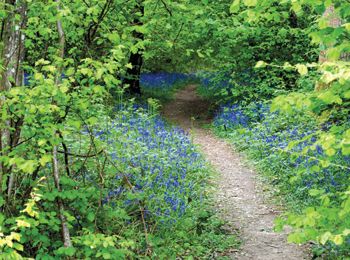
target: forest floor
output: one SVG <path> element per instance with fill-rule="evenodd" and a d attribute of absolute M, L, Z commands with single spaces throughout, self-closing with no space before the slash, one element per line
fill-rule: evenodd
<path fill-rule="evenodd" d="M 209 104 L 200 98 L 196 93 L 196 85 L 191 85 L 177 93 L 174 100 L 163 107 L 163 115 L 170 121 L 180 126 L 191 133 L 194 143 L 198 145 L 209 162 L 218 173 L 216 200 L 218 210 L 222 218 L 227 222 L 229 226 L 238 229 L 239 234 L 242 241 L 241 249 L 237 252 L 231 253 L 230 258 L 235 259 L 262 259 L 266 260 L 297 259 L 310 259 L 306 249 L 286 242 L 286 234 L 282 234 L 273 232 L 273 222 L 275 218 L 281 211 L 280 207 L 272 204 L 263 191 L 263 185 L 253 170 L 245 164 L 245 160 L 239 154 L 234 152 L 233 148 L 229 144 L 213 135 L 209 130 L 201 128 L 203 124 L 211 123 L 208 114 Z"/>

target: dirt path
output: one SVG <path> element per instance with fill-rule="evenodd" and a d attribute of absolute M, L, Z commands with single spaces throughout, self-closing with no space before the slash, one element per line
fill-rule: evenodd
<path fill-rule="evenodd" d="M 258 187 L 255 173 L 247 167 L 243 165 L 243 161 L 239 156 L 233 152 L 232 147 L 225 142 L 217 138 L 207 130 L 200 128 L 200 125 L 209 121 L 207 117 L 208 104 L 197 96 L 195 90 L 196 86 L 191 85 L 177 93 L 175 100 L 165 106 L 163 110 L 163 115 L 171 121 L 179 125 L 187 130 L 191 130 L 194 142 L 200 146 L 208 161 L 213 165 L 220 175 L 220 179 L 218 180 L 217 205 L 223 217 L 226 221 L 239 229 L 243 243 L 241 251 L 231 255 L 231 259 L 262 259 L 266 260 L 299 259 L 308 259 L 307 255 L 300 247 L 291 244 L 287 244 L 285 235 L 281 234 L 277 234 L 272 231 L 273 227 L 273 221 L 278 212 L 275 207 L 265 202 L 263 195 Z"/>

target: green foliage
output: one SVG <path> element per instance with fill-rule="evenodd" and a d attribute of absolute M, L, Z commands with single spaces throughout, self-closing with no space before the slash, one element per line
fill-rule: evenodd
<path fill-rule="evenodd" d="M 172 58 L 171 65 L 160 67 L 174 71 L 187 61 L 186 66 L 195 65 L 211 52 L 199 46 L 201 32 L 207 22 L 204 12 L 205 2 L 185 0 L 180 2 L 152 1 L 91 0 L 87 1 L 21 1 L 8 1 L 0 6 L 0 18 L 3 25 L 1 44 L 0 129 L 0 259 L 42 258 L 47 259 L 74 258 L 94 259 L 206 257 L 235 245 L 235 236 L 224 234 L 216 217 L 209 212 L 210 205 L 202 204 L 201 198 L 206 199 L 206 180 L 211 174 L 187 138 L 161 123 L 157 125 L 159 104 L 153 99 L 149 99 L 149 113 L 131 108 L 133 101 L 121 102 L 126 86 L 122 81 L 130 76 L 128 72 L 134 65 L 128 62 L 133 54 L 141 54 L 145 62 L 143 70 L 157 71 L 161 60 Z M 153 163 L 147 167 L 164 167 L 164 178 L 156 181 L 149 168 L 143 167 L 148 161 Z M 146 136 L 165 149 L 147 147 L 153 142 L 143 141 Z M 178 189 L 167 190 L 165 180 L 172 181 Z M 174 139 L 163 140 L 158 128 L 162 129 L 165 136 L 175 134 Z M 7 55 L 6 50 L 20 50 L 19 55 Z M 158 187 L 153 189 L 145 185 L 153 181 Z M 180 169 L 186 174 L 181 178 L 175 175 Z M 188 161 L 192 155 L 197 159 L 192 165 Z M 174 155 L 178 148 L 183 156 Z M 133 123 L 142 121 L 137 129 Z M 170 160 L 170 154 L 180 161 Z M 204 211 L 211 216 L 203 218 Z M 192 28 L 194 19 L 199 22 Z M 118 161 L 116 155 L 125 160 Z"/>
<path fill-rule="evenodd" d="M 147 0 L 31 1 L 19 0 L 0 5 L 1 34 L 0 139 L 0 259 L 14 259 L 23 257 L 82 258 L 125 258 L 212 257 L 214 249 L 224 252 L 234 241 L 221 232 L 221 225 L 199 198 L 206 193 L 204 179 L 210 176 L 207 167 L 187 161 L 195 150 L 181 138 L 163 143 L 170 150 L 183 141 L 186 145 L 185 158 L 174 167 L 173 152 L 147 146 L 143 138 L 159 138 L 154 129 L 163 129 L 165 133 L 175 133 L 157 121 L 158 102 L 149 98 L 149 113 L 132 109 L 121 101 L 127 85 L 125 79 L 139 80 L 140 74 L 129 72 L 142 64 L 144 71 L 210 72 L 200 74 L 211 79 L 198 90 L 202 95 L 218 103 L 241 102 L 231 112 L 236 116 L 233 125 L 220 125 L 219 129 L 232 131 L 232 138 L 258 158 L 269 162 L 265 169 L 278 173 L 275 180 L 282 185 L 281 192 L 293 193 L 303 205 L 281 222 L 295 228 L 289 240 L 296 242 L 315 240 L 324 248 L 330 248 L 340 254 L 346 254 L 349 223 L 349 194 L 343 158 L 350 154 L 349 111 L 349 63 L 346 55 L 349 51 L 349 31 L 350 4 L 341 0 L 333 1 L 294 0 L 278 1 L 273 0 L 167 1 Z M 270 144 L 255 140 L 252 147 L 244 147 L 242 136 L 252 137 L 256 131 L 279 139 L 286 138 L 286 129 L 293 126 L 312 128 L 313 132 L 291 140 L 281 153 L 272 152 Z M 167 185 L 159 180 L 157 188 L 141 185 L 155 181 L 139 163 L 152 161 L 153 166 L 165 167 L 163 178 L 170 180 L 181 167 L 193 174 L 172 184 L 184 184 L 182 192 L 166 189 Z M 312 155 L 318 146 L 323 150 L 322 156 L 312 159 L 313 167 L 294 170 L 288 160 Z M 170 87 L 143 92 L 161 98 L 170 97 L 181 84 L 165 84 Z M 266 118 L 259 112 L 262 100 L 271 100 L 273 110 L 279 113 Z M 340 186 L 332 187 L 325 170 L 336 165 L 342 167 L 329 170 Z M 317 140 L 300 151 L 294 149 L 302 143 L 307 143 L 313 136 Z M 181 200 L 189 210 L 181 216 L 177 203 Z M 124 192 L 110 199 L 109 193 L 115 186 Z M 315 183 L 311 191 L 302 186 L 305 181 Z M 165 228 L 161 226 L 170 219 L 177 220 Z M 112 155 L 126 159 L 116 163 Z M 113 120 L 120 127 L 116 130 L 111 128 Z M 152 217 L 148 218 L 146 209 L 152 210 Z M 131 59 L 138 56 L 138 65 Z M 316 178 L 310 177 L 317 173 L 323 173 Z M 173 211 L 167 212 L 172 202 Z M 246 105 L 257 100 L 258 104 Z M 115 179 L 122 172 L 123 178 Z"/>
<path fill-rule="evenodd" d="M 229 118 L 234 126 L 229 129 L 229 136 L 236 145 L 249 152 L 255 160 L 259 160 L 259 165 L 269 176 L 282 194 L 294 204 L 290 213 L 277 224 L 279 228 L 288 225 L 294 228 L 289 237 L 290 242 L 301 243 L 311 241 L 319 245 L 315 250 L 316 257 L 324 254 L 329 257 L 340 258 L 348 257 L 349 247 L 347 240 L 349 239 L 348 205 L 349 195 L 348 163 L 349 101 L 349 64 L 348 60 L 349 44 L 349 10 L 350 4 L 343 1 L 285 1 L 264 0 L 260 1 L 232 1 L 230 11 L 242 21 L 242 28 L 253 28 L 258 36 L 259 30 L 267 31 L 271 29 L 274 35 L 273 39 L 277 39 L 282 35 L 286 35 L 298 28 L 305 36 L 309 35 L 311 39 L 300 44 L 295 41 L 292 47 L 290 41 L 284 51 L 277 47 L 288 41 L 274 41 L 265 36 L 257 45 L 259 52 L 252 58 L 257 74 L 262 70 L 268 75 L 258 82 L 252 90 L 248 84 L 237 83 L 219 96 L 219 101 L 240 101 L 244 99 L 250 101 L 273 98 L 271 115 L 259 122 L 246 124 L 250 107 L 234 108 L 231 115 L 226 111 L 219 122 L 223 122 Z M 297 141 L 287 134 L 286 129 L 296 127 Z M 242 65 L 232 70 L 228 70 L 230 75 L 239 72 Z M 225 127 L 217 125 L 221 132 L 231 124 L 226 123 Z M 261 46 L 268 46 L 265 53 Z M 235 98 L 235 92 L 243 94 Z M 317 63 L 315 54 L 319 56 L 319 63 Z M 304 160 L 308 160 L 304 165 L 299 163 Z M 315 49 L 315 44 L 320 46 L 319 50 Z M 296 47 L 293 52 L 287 49 Z M 291 23 L 287 26 L 288 17 Z M 223 92 L 211 91 L 217 94 Z M 331 179 L 323 178 L 328 175 Z M 257 80 L 253 77 L 252 82 Z M 295 161 L 296 165 L 290 163 Z M 303 128 L 305 133 L 301 133 Z"/>
<path fill-rule="evenodd" d="M 238 148 L 246 153 L 256 162 L 256 166 L 262 174 L 267 177 L 275 192 L 282 197 L 289 207 L 290 212 L 282 216 L 276 223 L 276 230 L 281 231 L 285 224 L 294 228 L 289 237 L 289 242 L 300 243 L 305 243 L 309 241 L 319 243 L 319 248 L 315 250 L 315 254 L 321 254 L 340 257 L 348 256 L 348 244 L 344 242 L 348 239 L 348 208 L 349 192 L 348 181 L 349 160 L 346 153 L 339 153 L 342 141 L 341 137 L 348 135 L 348 127 L 333 126 L 328 130 L 327 125 L 318 125 L 315 116 L 302 110 L 291 115 L 280 112 L 272 112 L 268 110 L 258 111 L 251 105 L 232 110 L 229 116 L 222 115 L 216 119 L 216 130 L 218 134 L 226 138 Z M 247 117 L 251 118 L 248 125 L 245 121 Z"/>
<path fill-rule="evenodd" d="M 210 68 L 214 73 L 208 76 L 208 72 L 204 74 L 204 78 L 211 78 L 210 84 L 203 82 L 199 90 L 201 95 L 207 98 L 212 99 L 220 103 L 231 102 L 235 102 L 244 100 L 249 102 L 262 99 L 270 99 L 279 95 L 299 89 L 298 82 L 301 76 L 296 69 L 283 70 L 278 66 L 282 66 L 287 62 L 293 64 L 305 62 L 314 62 L 318 59 L 317 46 L 312 44 L 308 34 L 309 30 L 308 23 L 312 23 L 312 17 L 307 13 L 297 16 L 292 12 L 288 12 L 288 6 L 282 5 L 276 5 L 274 9 L 278 14 L 260 20 L 255 23 L 247 23 L 245 15 L 250 9 L 242 7 L 245 11 L 235 16 L 230 20 L 226 19 L 220 23 L 218 42 L 217 45 L 220 46 L 220 51 L 216 54 L 212 56 L 213 64 Z M 304 76 L 306 67 L 300 64 L 299 69 Z M 237 8 L 240 1 L 235 1 L 231 7 Z M 272 62 L 275 66 L 265 67 Z M 247 6 L 252 6 L 251 3 Z M 285 14 L 280 16 L 281 13 Z"/>

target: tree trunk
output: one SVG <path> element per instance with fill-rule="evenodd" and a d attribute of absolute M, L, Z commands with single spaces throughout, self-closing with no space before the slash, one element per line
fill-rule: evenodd
<path fill-rule="evenodd" d="M 137 50 L 137 52 L 135 53 L 131 53 L 129 60 L 129 63 L 133 66 L 127 70 L 127 74 L 126 77 L 123 82 L 123 85 L 129 85 L 128 91 L 130 94 L 139 95 L 141 94 L 140 80 L 141 70 L 143 63 L 143 54 L 141 50 Z M 144 39 L 144 34 L 139 32 L 134 31 L 133 35 L 136 41 L 143 41 Z M 142 1 L 141 1 L 137 4 L 136 8 L 136 12 L 141 12 L 143 18 L 144 12 L 144 6 Z M 136 25 L 143 25 L 143 23 L 140 18 L 136 16 L 134 19 L 133 24 Z"/>
<path fill-rule="evenodd" d="M 65 210 L 63 201 L 61 198 L 57 198 L 58 212 L 61 223 L 61 227 L 62 239 L 65 247 L 71 247 L 72 245 L 70 234 L 66 218 L 64 215 Z M 57 147 L 57 145 L 54 145 L 52 153 L 53 159 L 53 174 L 55 186 L 59 193 L 61 191 L 60 180 L 59 165 Z M 65 55 L 65 35 L 62 24 L 61 19 L 57 19 L 57 27 L 59 38 L 59 56 L 62 60 Z M 57 73 L 55 82 L 57 86 L 61 83 L 61 79 L 63 70 L 63 67 L 60 65 Z M 60 12 L 60 0 L 56 0 L 57 6 L 57 11 Z"/>
<path fill-rule="evenodd" d="M 22 65 L 25 55 L 24 44 L 24 35 L 22 31 L 26 25 L 27 6 L 25 1 L 5 0 L 5 7 L 7 16 L 3 24 L 2 36 L 3 46 L 1 57 L 3 61 L 3 70 L 1 71 L 0 90 L 0 108 L 5 102 L 5 93 L 15 86 L 20 86 L 23 84 L 24 76 Z M 16 122 L 9 120 L 5 120 L 3 129 L 0 129 L 0 155 L 6 155 L 10 150 L 13 147 L 17 144 L 20 138 L 22 119 L 21 119 Z M 7 198 L 11 198 L 12 191 L 14 186 L 15 176 L 13 172 L 10 175 L 11 169 L 0 163 L 0 190 L 4 180 L 7 179 Z M 14 18 L 19 15 L 21 17 L 18 21 Z M 11 128 L 15 130 L 11 132 Z"/>

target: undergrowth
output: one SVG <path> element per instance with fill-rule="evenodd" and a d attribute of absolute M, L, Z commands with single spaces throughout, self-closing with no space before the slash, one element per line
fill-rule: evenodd
<path fill-rule="evenodd" d="M 317 229 L 322 233 L 323 225 L 334 230 L 338 229 L 337 213 L 332 207 L 343 205 L 343 199 L 338 195 L 348 190 L 350 158 L 339 153 L 333 156 L 329 162 L 329 156 L 320 143 L 320 136 L 324 133 L 342 129 L 329 123 L 318 124 L 313 114 L 302 113 L 290 115 L 281 111 L 271 112 L 270 105 L 262 103 L 251 103 L 247 105 L 238 104 L 221 106 L 213 123 L 213 129 L 219 136 L 225 138 L 230 142 L 240 151 L 244 152 L 262 175 L 266 177 L 269 182 L 273 187 L 273 191 L 285 202 L 289 213 L 276 220 L 276 230 L 282 229 L 285 224 L 291 225 L 295 228 L 289 237 L 289 241 L 300 243 L 310 239 L 316 244 L 313 249 L 315 257 L 321 256 L 336 259 L 349 256 L 350 246 L 349 242 L 339 243 L 335 241 L 322 243 L 322 238 L 317 238 L 317 232 L 312 230 Z M 306 225 L 310 229 L 300 229 L 300 225 Z M 326 209 L 330 209 L 333 213 L 327 213 Z M 320 214 L 325 214 L 323 220 Z M 319 195 L 323 196 L 320 200 Z"/>

